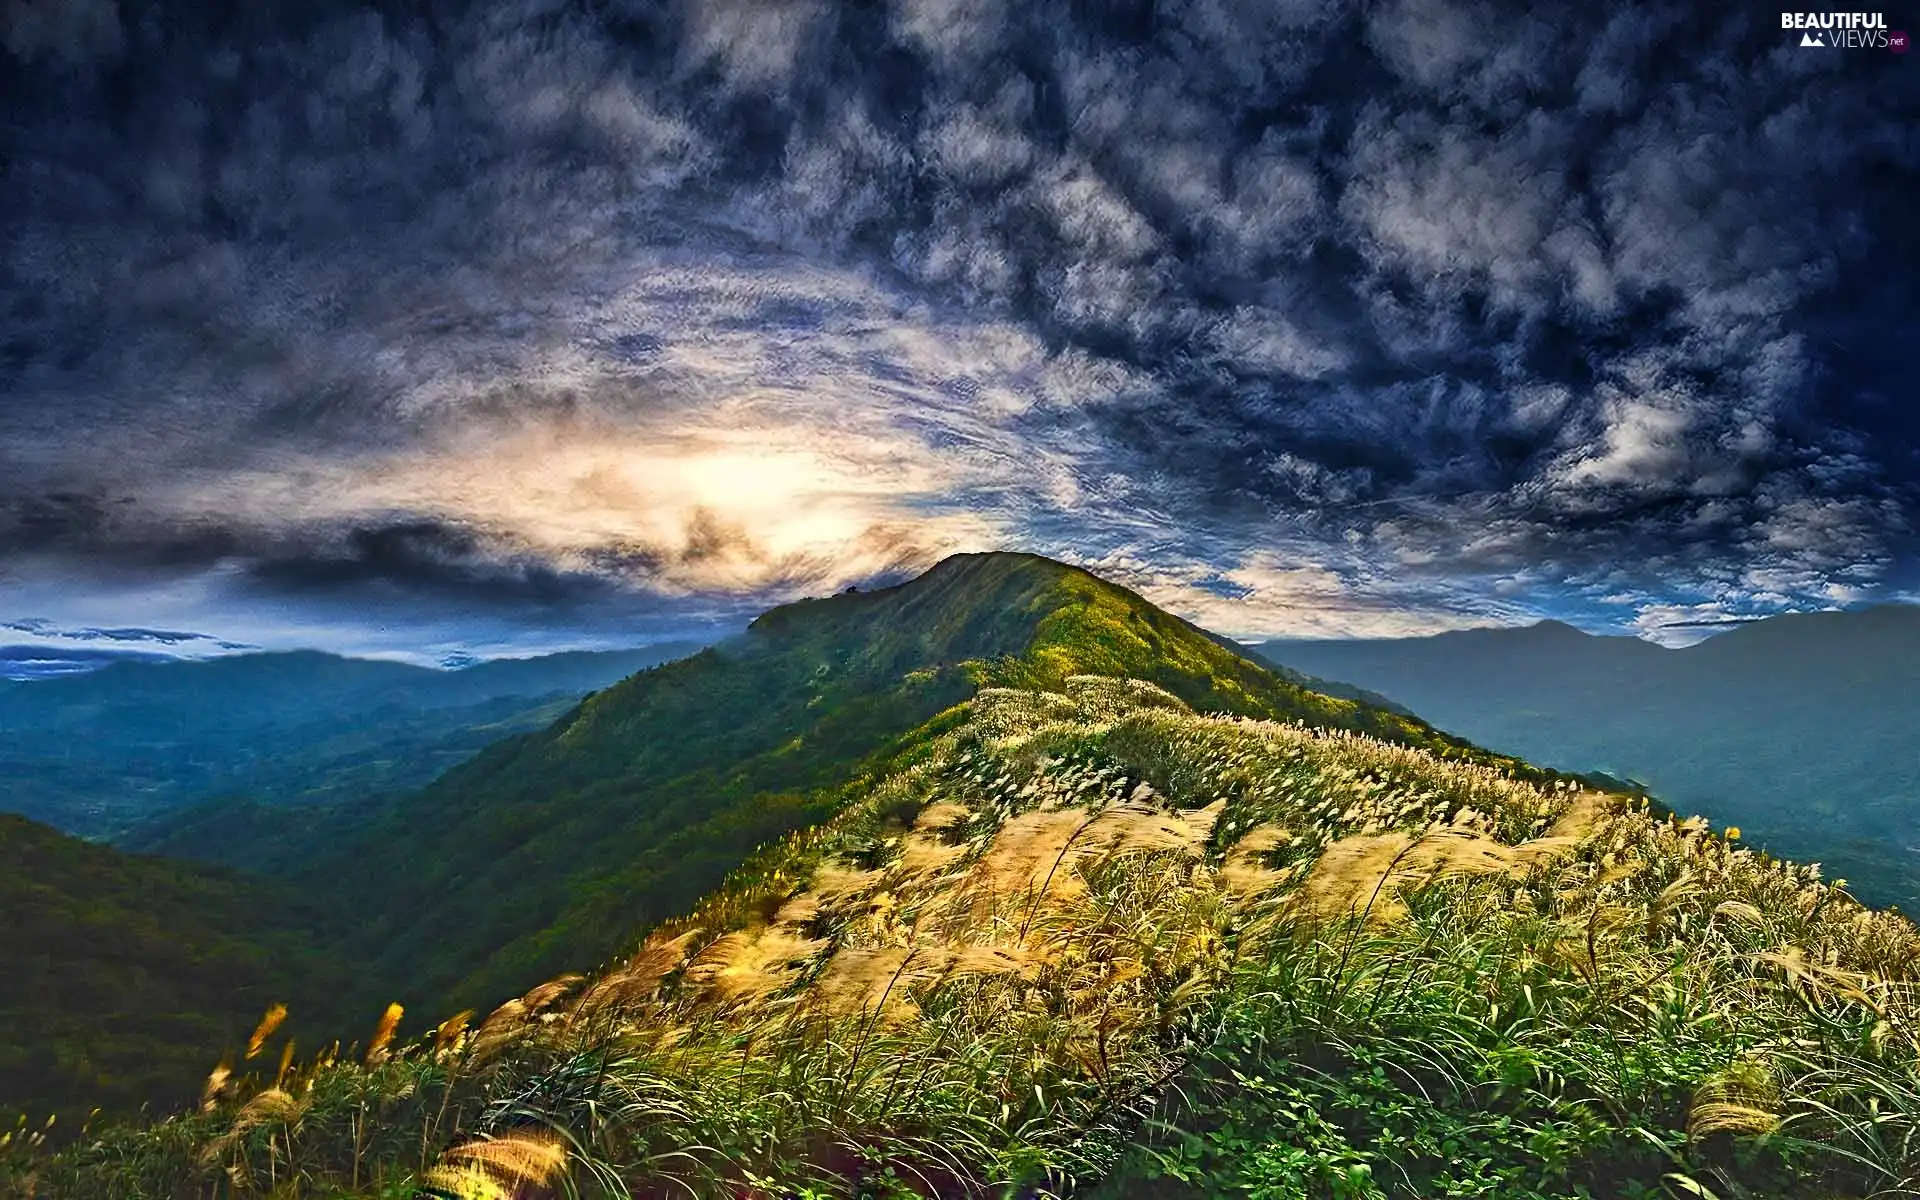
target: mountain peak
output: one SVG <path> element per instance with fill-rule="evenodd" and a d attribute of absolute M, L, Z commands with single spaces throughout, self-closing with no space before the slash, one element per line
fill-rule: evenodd
<path fill-rule="evenodd" d="M 902 585 L 795 602 L 766 612 L 735 639 L 599 691 L 547 731 L 503 743 L 443 776 L 396 820 L 330 849 L 310 867 L 321 887 L 385 888 L 390 900 L 375 973 L 469 1006 L 497 1001 L 506 982 L 612 950 L 640 922 L 665 918 L 719 879 L 754 846 L 816 823 L 838 808 L 842 788 L 958 719 L 984 686 L 1065 692 L 1074 676 L 1128 677 L 1156 685 L 1197 710 L 1353 729 L 1458 755 L 1470 749 L 1404 714 L 1313 691 L 1128 590 L 1075 567 L 1027 553 L 956 554 Z M 552 879 L 546 863 L 568 862 L 567 879 Z"/>
<path fill-rule="evenodd" d="M 748 628 L 766 631 L 779 629 L 803 614 L 812 619 L 823 613 L 869 610 L 877 601 L 924 601 L 937 595 L 942 602 L 990 603 L 1006 586 L 1044 587 L 1074 574 L 1094 578 L 1082 569 L 1038 555 L 1006 551 L 956 553 L 942 559 L 917 576 L 893 585 L 865 590 L 852 588 L 831 596 L 805 598 L 772 608 L 753 620 Z"/>
<path fill-rule="evenodd" d="M 1528 632 L 1540 637 L 1571 638 L 1587 639 L 1594 636 L 1581 629 L 1561 620 L 1549 618 L 1534 623 L 1523 628 Z"/>

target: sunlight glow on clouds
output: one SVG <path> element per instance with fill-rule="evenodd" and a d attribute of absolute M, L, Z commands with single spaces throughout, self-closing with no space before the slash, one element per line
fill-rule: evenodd
<path fill-rule="evenodd" d="M 229 475 L 167 497 L 175 514 L 252 513 L 268 535 L 333 523 L 344 529 L 372 514 L 390 513 L 442 523 L 480 538 L 479 557 L 529 555 L 560 569 L 607 574 L 664 595 L 740 592 L 790 593 L 793 587 L 841 586 L 886 572 L 925 567 L 944 553 L 983 547 L 991 529 L 976 513 L 941 510 L 950 480 L 938 460 L 907 461 L 895 447 L 856 445 L 796 428 L 678 431 L 670 436 L 587 436 L 574 440 L 544 430 L 457 452 L 344 463 L 322 462 L 248 475 Z M 276 514 L 299 514 L 290 530 L 275 531 Z"/>
<path fill-rule="evenodd" d="M 1660 638 L 1664 621 L 1868 602 L 1913 589 L 1920 469 L 1901 338 L 1919 317 L 1908 206 L 1920 178 L 1920 145 L 1896 115 L 1920 76 L 1795 54 L 1766 23 L 1730 5 L 1712 45 L 1674 62 L 1663 39 L 1699 14 L 1670 2 L 1553 15 L 1516 3 L 1163 2 L 1140 23 L 1063 2 L 632 0 L 601 6 L 516 0 L 422 21 L 371 11 L 132 23 L 111 5 L 75 4 L 0 28 L 0 99 L 13 114 L 0 145 L 0 618 L 69 603 L 193 614 L 192 629 L 309 623 L 317 640 L 547 639 L 738 620 L 767 603 L 907 573 L 954 549 L 1025 548 L 1108 570 L 1199 622 L 1244 635 L 1396 635 L 1550 615 Z"/>

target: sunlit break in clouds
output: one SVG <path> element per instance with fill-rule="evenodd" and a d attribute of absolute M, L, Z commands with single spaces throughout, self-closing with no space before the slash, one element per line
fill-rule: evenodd
<path fill-rule="evenodd" d="M 423 655 L 625 643 L 733 627 L 771 602 L 900 578 L 956 550 L 1025 549 L 1088 565 L 1221 632 L 1241 636 L 1390 636 L 1548 617 L 1680 643 L 1737 617 L 1913 598 L 1919 592 L 1920 428 L 1908 352 L 1919 327 L 1920 59 L 1875 48 L 1805 49 L 1772 8 L 1263 0 L 1093 4 L 983 0 L 426 3 L 369 6 L 0 0 L 0 616 L 56 639 L 81 628 L 152 627 L 229 643 Z"/>

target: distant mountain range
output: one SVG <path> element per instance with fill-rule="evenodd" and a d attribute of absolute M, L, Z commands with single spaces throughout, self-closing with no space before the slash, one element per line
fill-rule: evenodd
<path fill-rule="evenodd" d="M 0 825 L 0 848 L 17 858 L 15 884 L 49 898 L 30 938 L 51 947 L 92 938 L 62 924 L 90 886 L 111 897 L 203 893 L 211 897 L 176 932 L 142 925 L 128 961 L 188 958 L 215 944 L 247 952 L 250 982 L 214 1022 L 184 1023 L 146 1048 L 156 1086 L 187 1087 L 187 1065 L 204 1070 L 270 982 L 295 999 L 297 1037 L 339 1036 L 339 1007 L 389 996 L 429 1011 L 492 1005 L 544 973 L 590 965 L 628 944 L 638 930 L 685 911 L 758 850 L 831 818 L 885 770 L 910 761 L 983 686 L 1059 687 L 1081 673 L 1147 679 L 1202 710 L 1350 728 L 1519 771 L 1402 713 L 1317 691 L 1088 572 L 1025 554 L 961 555 L 898 587 L 799 602 L 764 613 L 743 635 L 672 662 L 688 646 L 495 662 L 449 672 L 312 653 L 238 656 L 195 663 L 120 663 L 85 675 L 0 687 L 0 807 L 35 800 L 70 828 L 117 834 L 122 846 L 203 861 L 168 862 L 85 844 L 21 820 Z M 81 962 L 121 999 L 76 1009 L 67 1024 L 37 1003 L 60 993 L 39 988 L 19 1002 L 22 1027 L 105 1039 L 121 1003 L 181 1006 L 170 967 L 143 983 Z M 76 1079 L 41 1070 L 16 1088 L 0 1061 L 0 1109 L 26 1095 L 45 1103 L 74 1103 Z M 352 985 L 316 994 L 316 960 L 336 968 Z M 115 907 L 100 918 L 122 933 L 135 917 Z M 93 883 L 70 882 L 65 863 L 82 863 Z M 298 920 L 273 897 L 301 896 Z"/>
<path fill-rule="evenodd" d="M 0 1143 L 0 1194 L 83 1200 L 192 1196 L 1015 1196 L 1725 1196 L 1805 1200 L 1914 1194 L 1920 1119 L 1913 992 L 1920 931 L 1644 801 L 1479 748 L 1350 688 L 1334 696 L 1083 571 L 1028 555 L 952 557 L 908 584 L 775 608 L 738 637 L 594 692 L 546 727 L 500 741 L 419 790 L 316 805 L 214 804 L 179 813 L 170 835 L 182 851 L 254 865 L 255 877 L 87 844 L 17 819 L 0 820 L 0 1108 L 191 1100 L 219 1049 L 237 1046 L 264 999 L 286 997 L 295 1013 L 191 1113 L 141 1129 L 95 1130 L 56 1154 Z M 1754 675 L 1663 676 L 1682 744 L 1791 689 L 1766 731 L 1784 739 L 1829 706 L 1846 722 L 1772 759 L 1907 762 L 1879 724 L 1904 642 L 1845 624 L 1760 644 Z M 1493 660 L 1534 699 L 1567 690 L 1649 705 L 1644 669 L 1701 660 L 1548 628 L 1473 637 L 1457 671 Z M 207 711 L 241 730 L 240 700 Z M 315 660 L 311 680 L 358 669 Z"/>
<path fill-rule="evenodd" d="M 1593 636 L 1555 621 L 1522 628 L 1469 630 L 1413 639 L 1272 642 L 1253 648 L 1270 661 L 1381 692 L 1444 729 L 1489 747 L 1567 770 L 1599 770 L 1643 782 L 1667 804 L 1740 827 L 1748 840 L 1795 859 L 1823 861 L 1830 876 L 1846 876 L 1864 898 L 1920 912 L 1920 606 L 1887 606 L 1848 612 L 1788 615 L 1746 624 L 1685 649 L 1670 650 L 1630 637 Z"/>
<path fill-rule="evenodd" d="M 315 805 L 417 787 L 495 740 L 549 723 L 582 695 L 651 665 L 698 650 L 696 644 L 672 643 L 625 651 L 566 653 L 444 670 L 310 652 L 240 654 L 201 661 L 119 659 L 95 670 L 28 682 L 0 683 L 0 807 L 87 837 L 128 837 L 138 827 L 212 800 Z"/>
<path fill-rule="evenodd" d="M 131 662 L 165 663 L 183 661 L 175 656 L 158 651 L 88 646 L 59 647 L 34 644 L 30 645 L 0 645 L 0 681 L 37 681 L 87 673 L 116 663 Z"/>

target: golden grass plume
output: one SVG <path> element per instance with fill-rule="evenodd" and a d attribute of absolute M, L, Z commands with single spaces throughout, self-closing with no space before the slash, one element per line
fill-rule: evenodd
<path fill-rule="evenodd" d="M 689 929 L 673 936 L 654 934 L 617 969 L 603 976 L 589 987 L 575 1003 L 574 1018 L 590 1017 L 652 997 L 667 978 L 686 964 L 688 947 L 700 934 L 699 929 Z"/>
<path fill-rule="evenodd" d="M 1218 874 L 1221 884 L 1236 896 L 1247 897 L 1267 891 L 1291 879 L 1290 872 L 1269 868 L 1263 860 L 1263 856 L 1292 843 L 1294 839 L 1290 832 L 1278 824 L 1267 824 L 1256 827 L 1240 838 L 1227 853 Z"/>
<path fill-rule="evenodd" d="M 765 998 L 790 986 L 813 958 L 828 945 L 823 941 L 802 938 L 784 930 L 765 929 L 757 931 L 738 931 L 721 936 L 695 957 L 684 972 L 686 981 L 703 991 L 707 998 L 728 1004 Z"/>
<path fill-rule="evenodd" d="M 277 1003 L 268 1008 L 249 1037 L 245 1057 L 250 1060 L 258 1056 L 267 1042 L 284 1022 L 288 1014 L 288 1007 L 283 1003 Z"/>
<path fill-rule="evenodd" d="M 830 1012 L 851 1016 L 877 1012 L 883 1019 L 904 1020 L 918 1013 L 910 995 L 912 988 L 938 980 L 947 973 L 955 958 L 952 951 L 935 947 L 843 947 L 829 959 L 813 991 Z"/>
<path fill-rule="evenodd" d="M 1718 1133 L 1751 1136 L 1771 1133 L 1780 1126 L 1778 1085 L 1765 1067 L 1757 1062 L 1745 1061 L 1731 1065 L 1706 1081 L 1697 1089 L 1690 1107 L 1687 1124 L 1688 1137 L 1697 1141 Z"/>
<path fill-rule="evenodd" d="M 369 1041 L 363 1060 L 369 1066 L 376 1065 L 386 1060 L 397 1029 L 405 1010 L 397 1001 L 388 1005 L 381 1016 Z"/>
<path fill-rule="evenodd" d="M 482 1166 L 507 1182 L 549 1186 L 565 1171 L 568 1161 L 568 1152 L 564 1143 L 552 1134 L 530 1133 L 511 1133 L 466 1143 L 452 1148 L 442 1155 L 442 1161 Z"/>
<path fill-rule="evenodd" d="M 231 1063 L 223 1058 L 209 1074 L 203 1086 L 200 1105 L 202 1111 L 211 1112 L 219 1103 L 226 1092 L 233 1073 Z"/>

